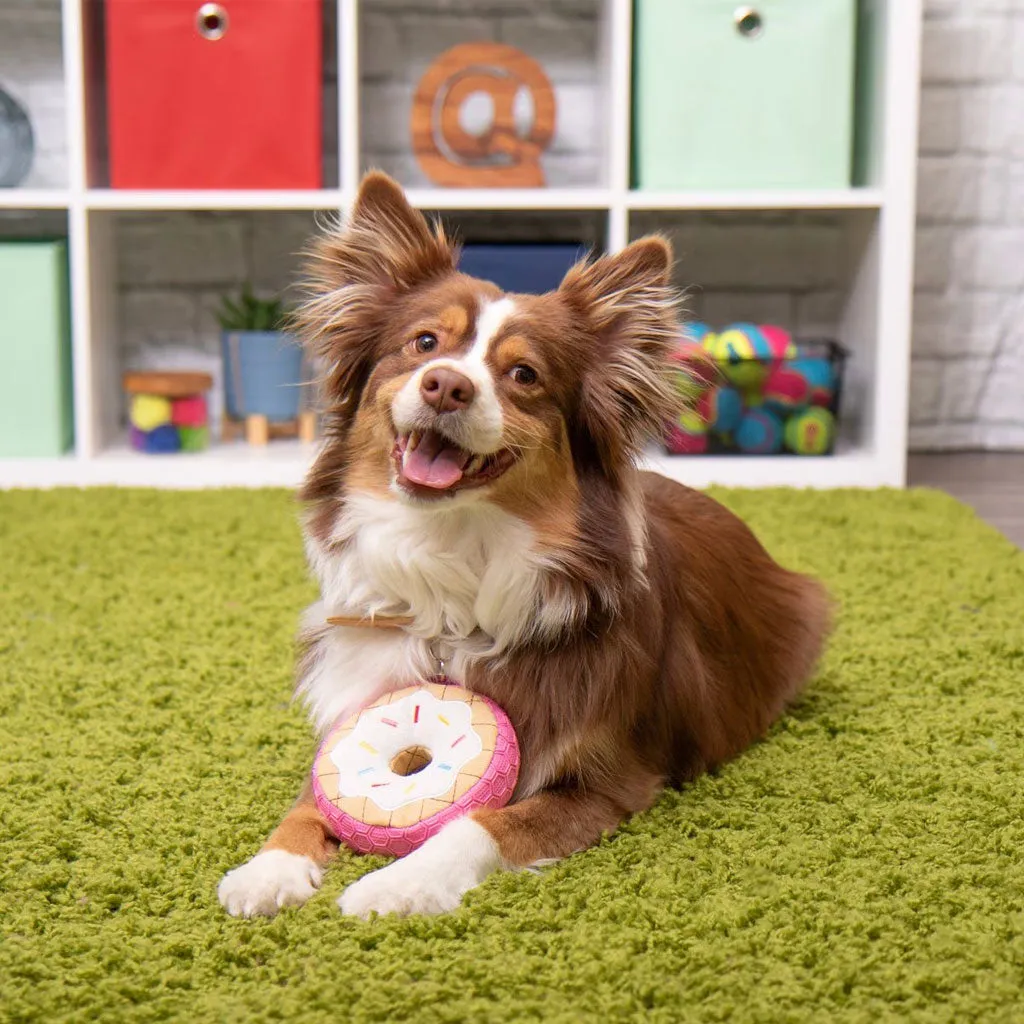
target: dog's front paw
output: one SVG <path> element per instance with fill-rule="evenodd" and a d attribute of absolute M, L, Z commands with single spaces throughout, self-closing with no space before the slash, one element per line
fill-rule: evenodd
<path fill-rule="evenodd" d="M 244 864 L 226 874 L 218 886 L 218 899 L 230 915 L 238 917 L 274 916 L 281 907 L 302 905 L 312 896 L 321 883 L 322 869 L 311 858 L 279 850 L 269 850 L 260 853 Z"/>
<path fill-rule="evenodd" d="M 337 903 L 343 914 L 367 919 L 374 912 L 383 915 L 391 913 L 401 916 L 416 914 L 437 914 L 450 911 L 458 907 L 464 894 L 472 883 L 467 879 L 465 884 L 460 884 L 456 871 L 448 875 L 425 875 L 407 860 L 400 860 L 395 863 L 366 875 L 346 888 Z"/>
<path fill-rule="evenodd" d="M 471 820 L 463 818 L 448 825 L 416 851 L 386 867 L 366 875 L 346 888 L 337 903 L 344 914 L 367 919 L 372 913 L 406 915 L 444 913 L 458 908 L 465 892 L 477 885 L 493 870 L 500 866 L 501 860 L 497 846 L 486 830 Z"/>

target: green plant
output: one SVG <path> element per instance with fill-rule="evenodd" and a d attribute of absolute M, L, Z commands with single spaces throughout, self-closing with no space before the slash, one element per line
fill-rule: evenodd
<path fill-rule="evenodd" d="M 288 311 L 280 297 L 260 298 L 255 295 L 250 284 L 245 284 L 237 301 L 227 296 L 222 297 L 221 306 L 216 315 L 221 327 L 226 331 L 276 331 L 283 330 L 288 316 Z"/>

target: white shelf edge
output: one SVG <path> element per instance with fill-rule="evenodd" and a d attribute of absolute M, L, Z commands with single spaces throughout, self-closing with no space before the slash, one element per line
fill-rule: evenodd
<path fill-rule="evenodd" d="M 612 202 L 612 192 L 607 189 L 570 188 L 564 189 L 408 189 L 406 193 L 412 205 L 422 209 L 453 210 L 457 209 L 472 210 L 605 210 Z"/>
<path fill-rule="evenodd" d="M 85 206 L 92 210 L 199 210 L 338 209 L 347 205 L 352 197 L 347 191 L 339 189 L 308 191 L 247 191 L 133 190 L 91 189 L 86 193 Z M 409 189 L 406 193 L 413 205 L 423 209 L 508 210 L 587 209 L 604 210 L 610 205 L 611 193 L 603 189 Z"/>
<path fill-rule="evenodd" d="M 341 189 L 264 191 L 230 190 L 133 190 L 89 189 L 85 198 L 86 207 L 93 210 L 277 210 L 295 209 L 300 210 L 338 209 L 345 203 L 345 194 Z"/>
<path fill-rule="evenodd" d="M 361 14 L 358 0 L 345 0 L 338 5 L 337 16 L 338 112 L 339 178 L 341 188 L 354 196 L 360 177 L 361 136 L 359 27 Z"/>
<path fill-rule="evenodd" d="M 418 208 L 447 210 L 604 210 L 621 205 L 630 211 L 655 210 L 692 210 L 881 209 L 884 195 L 882 188 L 857 188 L 833 190 L 667 191 L 616 190 L 601 188 L 517 189 L 427 189 L 407 189 L 409 200 Z M 85 192 L 85 207 L 97 210 L 193 210 L 337 209 L 346 205 L 351 196 L 343 189 L 303 190 L 122 190 L 95 188 Z M 69 193 L 63 190 L 11 190 L 0 190 L 0 208 L 59 208 L 69 206 Z"/>
<path fill-rule="evenodd" d="M 0 489 L 31 488 L 45 488 L 67 486 L 80 486 L 84 460 L 73 453 L 69 453 L 63 456 L 26 458 L 0 458 Z"/>
<path fill-rule="evenodd" d="M 298 487 L 317 451 L 316 445 L 303 445 L 294 441 L 274 441 L 264 448 L 250 447 L 242 442 L 226 446 L 216 445 L 202 453 L 149 455 L 132 451 L 126 443 L 119 443 L 90 458 L 71 454 L 50 458 L 0 459 L 0 489 L 23 488 L 113 486 L 173 489 Z"/>
<path fill-rule="evenodd" d="M 822 190 L 745 190 L 715 191 L 654 191 L 630 190 L 625 203 L 630 210 L 771 210 L 880 209 L 883 204 L 883 190 L 879 188 L 858 187 L 846 189 Z"/>
<path fill-rule="evenodd" d="M 917 140 L 919 125 L 923 0 L 903 0 L 889 12 L 884 63 L 887 73 L 882 170 L 885 183 L 886 213 L 880 218 L 879 313 L 877 331 L 878 369 L 873 391 L 875 406 L 874 429 L 876 445 L 883 446 L 899 486 L 906 484 L 910 391 L 911 340 L 914 288 L 917 161 L 905 148 L 904 140 Z"/>
<path fill-rule="evenodd" d="M 63 189 L 40 189 L 0 188 L 0 209 L 13 210 L 67 209 L 70 204 L 70 196 L 68 191 Z"/>
<path fill-rule="evenodd" d="M 902 486 L 902 482 L 885 460 L 870 451 L 857 449 L 838 452 L 832 456 L 806 457 L 785 455 L 763 456 L 728 455 L 724 456 L 671 456 L 659 448 L 650 448 L 646 454 L 642 467 L 692 487 L 701 488 L 716 485 L 746 488 L 783 487 L 822 489 L 845 488 L 870 488 L 882 486 Z"/>
<path fill-rule="evenodd" d="M 606 98 L 609 119 L 606 137 L 610 165 L 607 170 L 613 193 L 609 211 L 606 236 L 606 246 L 609 252 L 619 251 L 628 244 L 630 236 L 629 212 L 626 203 L 630 181 L 632 45 L 622 41 L 632 39 L 632 14 L 633 0 L 608 0 L 605 6 L 605 48 L 604 59 L 607 71 L 606 86 L 610 91 Z"/>
<path fill-rule="evenodd" d="M 295 442 L 279 441 L 262 448 L 251 448 L 241 442 L 226 446 L 216 446 L 203 453 L 160 456 L 136 453 L 123 443 L 106 449 L 94 458 L 67 456 L 31 459 L 0 459 L 0 489 L 27 487 L 52 487 L 123 486 L 168 489 L 298 487 L 315 455 L 317 448 Z M 642 467 L 697 488 L 715 484 L 740 487 L 787 486 L 809 488 L 899 486 L 893 466 L 869 451 L 856 449 L 821 458 L 788 456 L 669 456 L 653 446 L 646 454 Z"/>

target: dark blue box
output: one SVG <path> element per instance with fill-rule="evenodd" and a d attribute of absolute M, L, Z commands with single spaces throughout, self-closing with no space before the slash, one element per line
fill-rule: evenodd
<path fill-rule="evenodd" d="M 463 249 L 459 269 L 468 275 L 496 283 L 503 291 L 540 294 L 557 288 L 568 269 L 586 254 L 586 248 L 581 245 L 557 243 L 545 244 L 468 244 Z"/>

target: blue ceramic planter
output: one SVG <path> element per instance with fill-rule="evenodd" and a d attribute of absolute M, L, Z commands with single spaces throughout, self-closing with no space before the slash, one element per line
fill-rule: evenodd
<path fill-rule="evenodd" d="M 221 342 L 224 371 L 226 414 L 233 419 L 240 420 L 252 415 L 266 416 L 272 423 L 295 419 L 303 407 L 305 372 L 303 353 L 297 341 L 285 333 L 275 332 L 239 331 L 221 333 Z"/>

